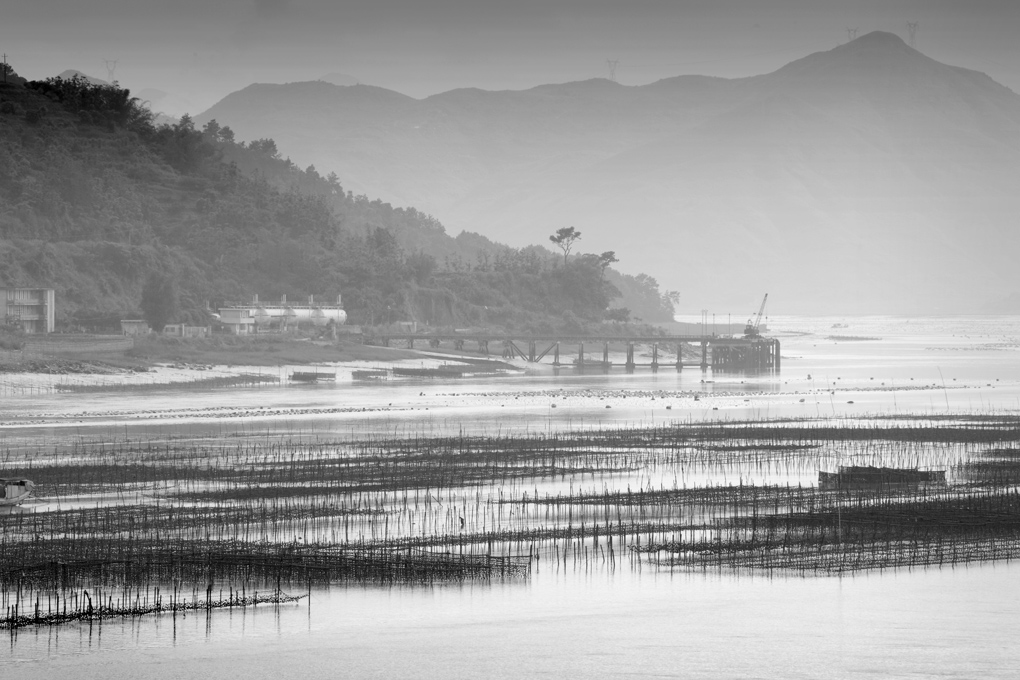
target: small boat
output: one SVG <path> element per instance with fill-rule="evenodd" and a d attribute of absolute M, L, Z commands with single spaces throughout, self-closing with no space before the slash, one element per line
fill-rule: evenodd
<path fill-rule="evenodd" d="M 22 478 L 0 478 L 0 507 L 18 505 L 27 499 L 31 494 L 35 484 L 30 480 Z"/>
<path fill-rule="evenodd" d="M 821 489 L 854 488 L 907 488 L 925 485 L 945 485 L 946 481 L 945 471 L 937 470 L 927 471 L 914 468 L 896 468 L 865 466 L 841 466 L 838 472 L 819 472 L 819 485 Z"/>

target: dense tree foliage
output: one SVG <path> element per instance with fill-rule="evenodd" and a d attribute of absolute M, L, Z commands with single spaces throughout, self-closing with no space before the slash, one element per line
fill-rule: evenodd
<path fill-rule="evenodd" d="M 164 274 L 151 274 L 142 288 L 140 305 L 146 320 L 154 331 L 161 332 L 166 325 L 174 320 L 180 312 L 177 285 L 174 279 Z"/>
<path fill-rule="evenodd" d="M 151 115 L 127 90 L 74 78 L 0 86 L 0 284 L 51 286 L 58 289 L 58 312 L 61 323 L 87 325 L 138 313 L 158 282 L 171 282 L 180 302 L 170 320 L 201 321 L 207 305 L 257 294 L 264 297 L 343 294 L 352 322 L 375 324 L 412 319 L 437 325 L 477 325 L 547 328 L 593 324 L 626 318 L 626 308 L 649 321 L 669 319 L 673 307 L 652 278 L 627 277 L 607 268 L 616 261 L 613 252 L 562 260 L 543 248 L 512 249 L 470 232 L 451 238 L 438 221 L 411 208 L 404 209 L 344 191 L 336 174 L 322 175 L 313 167 L 302 170 L 281 156 L 273 139 L 238 142 L 229 128 L 211 120 L 199 131 L 188 116 L 172 124 L 155 125 Z M 609 304 L 622 293 L 614 311 Z"/>

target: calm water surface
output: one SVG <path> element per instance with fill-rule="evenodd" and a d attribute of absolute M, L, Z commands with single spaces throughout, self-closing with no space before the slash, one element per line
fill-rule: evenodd
<path fill-rule="evenodd" d="M 0 654 L 3 668 L 24 678 L 294 677 L 666 677 L 855 678 L 860 677 L 1013 678 L 1020 667 L 1020 611 L 1019 566 L 1011 563 L 873 573 L 841 578 L 740 576 L 727 573 L 671 574 L 625 564 L 614 570 L 577 571 L 540 564 L 529 582 L 425 588 L 336 588 L 316 591 L 302 604 L 180 617 L 161 617 L 21 630 Z M 216 436 L 230 431 L 368 432 L 533 431 L 688 419 L 900 413 L 1020 411 L 1020 317 L 891 318 L 771 318 L 768 325 L 783 343 L 783 374 L 764 378 L 705 374 L 696 370 L 576 375 L 544 368 L 520 378 L 359 385 L 342 379 L 335 385 L 156 395 L 43 395 L 5 399 L 0 406 L 0 444 L 15 448 L 113 431 L 130 436 Z"/>
<path fill-rule="evenodd" d="M 1015 644 L 1020 597 L 1014 583 L 1020 574 L 1015 564 L 986 564 L 962 568 L 876 573 L 844 578 L 739 577 L 724 574 L 600 573 L 536 573 L 529 584 L 429 588 L 348 589 L 314 592 L 309 604 L 173 618 L 163 617 L 21 631 L 9 646 L 18 677 L 145 678 L 212 676 L 224 678 L 317 677 L 734 677 L 789 678 L 898 677 L 1013 678 L 1020 663 L 1020 648 Z"/>

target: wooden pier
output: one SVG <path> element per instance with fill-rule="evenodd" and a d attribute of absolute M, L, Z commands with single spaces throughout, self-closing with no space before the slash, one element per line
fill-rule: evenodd
<path fill-rule="evenodd" d="M 519 358 L 531 363 L 539 363 L 548 360 L 553 366 L 571 366 L 581 369 L 608 369 L 615 365 L 622 365 L 628 369 L 647 366 L 655 370 L 661 367 L 674 367 L 677 371 L 687 367 L 697 367 L 704 371 L 759 373 L 779 372 L 781 367 L 780 344 L 777 339 L 762 337 L 722 337 L 710 335 L 684 335 L 633 337 L 561 335 L 507 335 L 462 333 L 444 334 L 420 333 L 381 333 L 364 335 L 366 344 L 376 344 L 388 347 L 396 343 L 406 343 L 406 347 L 427 346 L 436 349 L 446 346 L 462 352 L 474 346 L 479 353 L 489 356 L 491 347 L 500 347 L 502 358 L 509 359 Z M 615 364 L 610 360 L 610 349 L 625 353 L 625 362 Z M 651 361 L 639 364 L 637 348 L 647 348 Z M 673 354 L 676 358 L 666 358 L 665 354 Z"/>

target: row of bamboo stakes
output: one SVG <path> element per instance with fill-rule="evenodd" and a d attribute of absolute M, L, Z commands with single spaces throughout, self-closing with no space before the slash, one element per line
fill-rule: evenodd
<path fill-rule="evenodd" d="M 814 574 L 1013 558 L 1020 553 L 1020 418 L 1010 415 L 689 423 L 524 435 L 426 436 L 414 433 L 356 437 L 321 432 L 214 436 L 183 431 L 146 440 L 109 437 L 0 451 L 4 475 L 33 478 L 40 500 L 0 516 L 0 628 L 289 601 L 289 592 L 339 584 L 409 584 L 528 579 L 534 570 L 590 571 L 616 568 L 725 569 Z M 850 464 L 947 469 L 948 485 L 824 490 L 817 487 L 817 471 Z"/>

